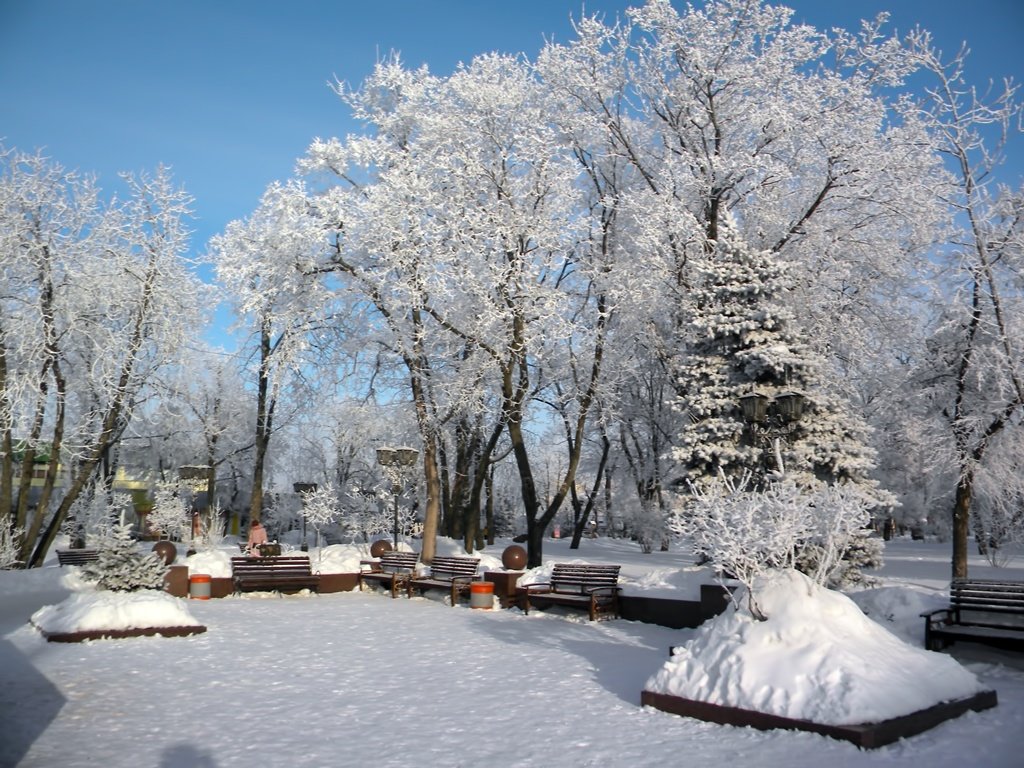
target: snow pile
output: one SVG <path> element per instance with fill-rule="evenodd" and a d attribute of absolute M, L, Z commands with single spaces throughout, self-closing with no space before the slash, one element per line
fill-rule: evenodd
<path fill-rule="evenodd" d="M 739 596 L 742 608 L 729 611 L 703 625 L 644 686 L 647 691 L 836 726 L 887 720 L 983 690 L 976 677 L 948 656 L 911 647 L 869 618 L 845 595 L 824 589 L 796 571 L 779 571 L 760 578 L 754 583 L 759 605 L 769 619 L 757 622 L 746 608 L 746 595 Z"/>
<path fill-rule="evenodd" d="M 221 549 L 206 549 L 198 552 L 186 558 L 190 576 L 196 574 L 203 574 L 208 575 L 212 578 L 232 578 L 231 555 L 228 551 Z"/>
<path fill-rule="evenodd" d="M 623 589 L 623 594 L 627 595 L 695 601 L 699 601 L 701 584 L 715 583 L 715 576 L 710 568 L 694 566 L 687 568 L 654 568 L 633 578 L 620 572 L 619 584 Z"/>
<path fill-rule="evenodd" d="M 503 550 L 493 549 L 486 551 L 476 551 L 471 554 L 467 554 L 462 541 L 438 537 L 436 544 L 436 554 L 444 556 L 479 558 L 480 562 L 478 568 L 480 572 L 505 570 L 501 560 L 501 554 Z M 497 554 L 490 553 L 497 552 Z"/>
<path fill-rule="evenodd" d="M 912 645 L 922 646 L 924 641 L 924 621 L 921 617 L 921 613 L 949 607 L 948 595 L 945 590 L 941 593 L 928 589 L 912 586 L 874 588 L 852 593 L 850 597 L 866 615 Z"/>
<path fill-rule="evenodd" d="M 89 631 L 176 627 L 201 625 L 188 611 L 185 601 L 158 590 L 142 590 L 134 592 L 88 591 L 75 593 L 59 604 L 44 606 L 32 615 L 31 623 L 47 634 L 83 632 Z"/>
<path fill-rule="evenodd" d="M 317 554 L 312 557 L 312 568 L 322 574 L 343 573 L 356 573 L 360 571 L 360 561 L 369 558 L 369 549 L 368 545 L 350 544 L 337 544 L 321 548 Z"/>

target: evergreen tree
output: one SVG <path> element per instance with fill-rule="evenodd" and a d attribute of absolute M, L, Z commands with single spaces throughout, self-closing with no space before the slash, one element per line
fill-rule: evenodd
<path fill-rule="evenodd" d="M 737 478 L 746 470 L 762 476 L 785 473 L 787 477 L 808 486 L 824 483 L 848 482 L 856 485 L 874 504 L 891 503 L 891 497 L 867 476 L 874 466 L 874 452 L 867 444 L 867 426 L 823 388 L 824 361 L 801 336 L 791 298 L 793 294 L 788 268 L 769 251 L 748 248 L 735 220 L 727 215 L 701 266 L 685 333 L 687 348 L 677 372 L 678 405 L 685 417 L 675 456 L 683 468 L 683 479 L 699 486 L 720 475 Z M 769 435 L 753 433 L 743 418 L 741 397 L 754 392 L 773 398 L 790 390 L 804 395 L 804 416 Z"/>
<path fill-rule="evenodd" d="M 114 591 L 133 591 L 141 589 L 162 589 L 164 576 L 168 568 L 155 553 L 140 553 L 132 537 L 130 525 L 114 524 L 98 544 L 98 556 L 96 560 L 82 566 L 83 577 L 90 581 L 95 581 L 100 589 Z"/>

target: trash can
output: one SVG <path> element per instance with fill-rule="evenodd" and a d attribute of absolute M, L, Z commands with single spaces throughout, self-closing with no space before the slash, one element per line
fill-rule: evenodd
<path fill-rule="evenodd" d="M 211 576 L 206 574 L 192 574 L 189 579 L 189 595 L 191 599 L 209 600 L 211 596 Z"/>
<path fill-rule="evenodd" d="M 475 581 L 470 583 L 470 607 L 476 609 L 491 609 L 493 605 L 494 584 L 487 581 Z"/>

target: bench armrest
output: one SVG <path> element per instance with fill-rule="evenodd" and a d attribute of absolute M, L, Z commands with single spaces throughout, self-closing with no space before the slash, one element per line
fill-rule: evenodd
<path fill-rule="evenodd" d="M 938 621 L 943 622 L 948 622 L 951 617 L 951 610 L 948 608 L 942 608 L 920 613 L 919 616 L 926 619 L 927 623 L 930 625 L 936 622 L 936 616 L 943 615 Z"/>
<path fill-rule="evenodd" d="M 553 587 L 550 582 L 536 582 L 523 586 L 528 594 L 553 592 Z"/>

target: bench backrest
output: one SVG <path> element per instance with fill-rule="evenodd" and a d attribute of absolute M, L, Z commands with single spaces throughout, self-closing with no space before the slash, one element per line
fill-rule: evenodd
<path fill-rule="evenodd" d="M 616 587 L 620 565 L 568 564 L 559 564 L 555 563 L 550 580 L 554 590 L 561 592 L 577 592 L 584 593 L 592 589 L 600 587 Z"/>
<path fill-rule="evenodd" d="M 59 565 L 80 565 L 87 562 L 98 560 L 98 550 L 90 549 L 72 549 L 70 550 L 57 550 L 57 554 Z"/>
<path fill-rule="evenodd" d="M 277 557 L 231 557 L 233 575 L 253 576 L 294 575 L 306 576 L 311 575 L 311 566 L 308 556 L 281 556 Z"/>
<path fill-rule="evenodd" d="M 389 551 L 383 553 L 380 558 L 380 567 L 383 572 L 391 572 L 412 571 L 415 567 L 419 559 L 419 554 L 412 552 Z"/>
<path fill-rule="evenodd" d="M 963 579 L 965 580 L 954 580 L 951 586 L 951 605 L 962 610 L 973 610 L 1024 614 L 1024 583 L 992 580 Z"/>
<path fill-rule="evenodd" d="M 953 581 L 950 590 L 950 599 L 957 623 L 1003 627 L 1024 627 L 1024 583 L 994 580 L 963 579 Z"/>
<path fill-rule="evenodd" d="M 430 565 L 430 578 L 437 580 L 452 580 L 456 578 L 474 578 L 480 559 L 454 556 L 435 556 Z"/>

